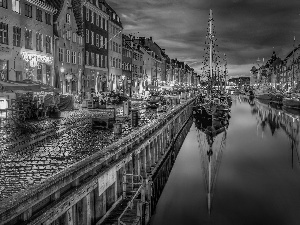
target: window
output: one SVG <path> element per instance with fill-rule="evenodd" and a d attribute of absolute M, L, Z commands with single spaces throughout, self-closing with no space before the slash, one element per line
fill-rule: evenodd
<path fill-rule="evenodd" d="M 107 68 L 107 63 L 108 59 L 107 61 L 107 56 L 105 56 L 105 62 L 104 67 Z"/>
<path fill-rule="evenodd" d="M 78 39 L 78 42 L 81 46 L 82 44 L 82 37 L 77 35 Z"/>
<path fill-rule="evenodd" d="M 50 65 L 46 65 L 46 84 L 50 85 L 51 71 L 51 66 Z"/>
<path fill-rule="evenodd" d="M 103 21 L 101 16 L 99 16 L 99 21 L 100 19 L 99 23 L 100 21 L 100 28 L 103 29 Z"/>
<path fill-rule="evenodd" d="M 77 57 L 78 55 L 78 64 L 81 65 L 82 65 L 82 56 L 81 52 L 78 52 Z"/>
<path fill-rule="evenodd" d="M 90 52 L 86 51 L 86 63 L 85 61 L 86 65 L 89 65 L 89 53 Z"/>
<path fill-rule="evenodd" d="M 29 4 L 25 4 L 25 16 L 30 17 L 28 18 L 32 18 L 32 6 Z"/>
<path fill-rule="evenodd" d="M 89 9 L 86 9 L 86 20 L 89 21 Z"/>
<path fill-rule="evenodd" d="M 66 23 L 69 24 L 71 23 L 71 17 L 69 13 L 67 13 L 66 16 Z"/>
<path fill-rule="evenodd" d="M 25 48 L 28 49 L 32 49 L 32 31 L 27 29 L 25 31 Z"/>
<path fill-rule="evenodd" d="M 103 18 L 104 28 L 106 31 L 107 29 L 107 23 L 105 18 Z"/>
<path fill-rule="evenodd" d="M 100 35 L 100 48 L 103 48 L 103 36 Z"/>
<path fill-rule="evenodd" d="M 116 59 L 114 57 L 113 60 L 112 67 L 115 67 L 116 65 Z"/>
<path fill-rule="evenodd" d="M 59 61 L 62 62 L 64 61 L 64 49 L 63 48 L 59 48 Z"/>
<path fill-rule="evenodd" d="M 95 32 L 91 31 L 91 45 L 94 45 L 94 33 Z"/>
<path fill-rule="evenodd" d="M 86 43 L 89 43 L 89 31 L 90 30 L 86 29 Z"/>
<path fill-rule="evenodd" d="M 104 42 L 105 49 L 107 49 L 107 37 L 106 39 L 105 37 Z"/>
<path fill-rule="evenodd" d="M 71 30 L 68 30 L 66 34 L 67 34 L 67 38 L 66 36 L 67 40 L 71 40 Z"/>
<path fill-rule="evenodd" d="M 77 36 L 77 35 L 74 31 L 73 36 L 73 42 L 76 42 Z"/>
<path fill-rule="evenodd" d="M 99 26 L 99 15 L 97 14 L 95 14 L 96 20 L 96 25 Z M 97 2 L 97 1 L 96 0 L 96 2 Z"/>
<path fill-rule="evenodd" d="M 40 63 L 37 67 L 37 80 L 42 81 L 42 66 Z"/>
<path fill-rule="evenodd" d="M 20 13 L 20 0 L 12 0 L 12 10 L 15 12 Z M 0 0 L 0 4 L 1 4 L 1 0 Z"/>
<path fill-rule="evenodd" d="M 96 66 L 99 67 L 99 54 L 96 54 Z"/>
<path fill-rule="evenodd" d="M 95 58 L 94 53 L 91 53 L 91 65 L 94 66 L 95 64 L 94 65 L 95 61 Z"/>
<path fill-rule="evenodd" d="M 0 0 L 0 7 L 7 8 L 7 0 Z"/>
<path fill-rule="evenodd" d="M 103 67 L 103 55 L 101 55 L 100 58 L 100 67 Z"/>
<path fill-rule="evenodd" d="M 21 28 L 14 26 L 13 29 L 13 46 L 20 47 L 21 45 Z"/>
<path fill-rule="evenodd" d="M 22 77 L 22 71 L 15 71 L 16 73 L 16 81 L 22 81 L 23 80 Z"/>
<path fill-rule="evenodd" d="M 115 51 L 115 42 L 113 42 L 113 51 Z"/>
<path fill-rule="evenodd" d="M 91 23 L 94 23 L 94 12 L 91 12 Z"/>
<path fill-rule="evenodd" d="M 37 8 L 36 11 L 36 20 L 42 22 L 42 10 Z"/>
<path fill-rule="evenodd" d="M 51 45 L 52 37 L 50 36 L 46 36 L 46 53 L 51 53 L 52 51 Z"/>
<path fill-rule="evenodd" d="M 42 51 L 42 34 L 38 33 L 36 33 L 36 50 L 38 51 Z"/>
<path fill-rule="evenodd" d="M 71 58 L 70 51 L 71 50 L 66 50 L 66 62 L 69 63 L 70 63 L 71 59 L 69 58 Z"/>
<path fill-rule="evenodd" d="M 47 13 L 45 13 L 46 24 L 51 25 L 52 25 L 51 20 L 51 14 Z"/>
<path fill-rule="evenodd" d="M 96 34 L 96 46 L 99 47 L 99 34 Z"/>
<path fill-rule="evenodd" d="M 76 64 L 76 52 L 72 52 L 72 64 Z"/>

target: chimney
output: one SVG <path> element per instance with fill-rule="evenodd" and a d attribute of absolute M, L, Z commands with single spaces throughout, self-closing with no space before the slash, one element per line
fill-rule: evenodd
<path fill-rule="evenodd" d="M 162 49 L 162 52 L 165 53 L 165 49 Z"/>
<path fill-rule="evenodd" d="M 151 35 L 149 39 L 152 41 L 152 38 Z"/>

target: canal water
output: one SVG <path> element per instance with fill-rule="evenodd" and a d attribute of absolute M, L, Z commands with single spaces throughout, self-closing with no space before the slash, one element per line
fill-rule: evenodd
<path fill-rule="evenodd" d="M 281 109 L 256 101 L 251 101 L 245 97 L 239 96 L 233 96 L 233 103 L 231 109 L 231 118 L 227 129 L 214 139 L 212 160 L 208 160 L 206 139 L 204 134 L 196 128 L 196 124 L 193 124 L 183 144 L 175 162 L 167 182 L 161 195 L 151 220 L 151 225 L 161 225 L 168 224 L 177 225 L 188 224 L 257 225 L 300 225 L 300 201 L 299 132 L 299 116 L 293 112 Z M 209 191 L 208 185 L 212 186 Z"/>

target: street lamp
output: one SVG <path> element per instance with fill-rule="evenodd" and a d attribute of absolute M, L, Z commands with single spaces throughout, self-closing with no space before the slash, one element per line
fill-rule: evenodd
<path fill-rule="evenodd" d="M 62 76 L 60 79 L 61 84 L 60 82 L 61 86 L 60 84 L 61 88 L 61 93 L 63 93 L 63 78 Z M 65 69 L 62 64 L 62 67 L 60 69 L 61 74 L 63 77 L 64 71 L 65 73 Z"/>
<path fill-rule="evenodd" d="M 123 85 L 123 94 L 125 97 L 125 81 L 124 83 L 125 79 L 125 75 L 122 75 L 122 79 L 123 83 L 122 81 Z"/>

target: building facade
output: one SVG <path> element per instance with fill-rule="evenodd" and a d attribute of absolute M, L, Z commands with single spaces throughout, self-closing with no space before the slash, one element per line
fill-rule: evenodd
<path fill-rule="evenodd" d="M 142 50 L 140 45 L 132 42 L 133 46 L 133 68 L 132 85 L 133 93 L 137 94 L 141 92 L 141 86 L 143 81 L 144 65 L 144 54 Z"/>
<path fill-rule="evenodd" d="M 109 84 L 110 88 L 108 89 L 115 91 L 119 91 L 121 87 L 122 83 L 122 31 L 123 29 L 122 24 L 120 18 L 114 10 L 106 3 L 105 2 L 107 9 L 107 14 L 109 15 L 108 28 L 108 37 L 109 41 L 108 58 L 109 58 L 108 63 L 109 67 L 108 71 L 109 75 Z"/>
<path fill-rule="evenodd" d="M 82 10 L 78 7 L 81 5 L 72 4 L 71 0 L 48 0 L 50 4 L 58 10 L 58 13 L 53 17 L 54 25 L 54 44 L 55 48 L 54 59 L 54 67 L 55 75 L 54 84 L 58 89 L 59 87 L 62 94 L 70 94 L 77 95 L 81 93 L 81 84 L 82 76 L 84 69 L 83 64 L 84 46 L 82 34 L 82 27 L 79 22 L 82 21 L 82 18 L 75 18 L 75 15 L 79 16 L 80 14 L 74 14 L 74 10 Z"/>
<path fill-rule="evenodd" d="M 50 85 L 54 85 L 54 71 L 53 48 L 53 27 L 52 20 L 53 16 L 56 12 L 56 9 L 43 1 L 11 0 L 10 1 L 4 0 L 0 2 L 0 79 L 3 80 L 20 81 L 28 79 Z M 15 94 L 9 94 L 1 93 L 2 98 L 13 98 Z"/>
<path fill-rule="evenodd" d="M 104 91 L 107 91 L 108 82 L 108 22 L 109 18 L 105 2 L 98 0 L 91 0 L 89 1 L 84 1 L 83 4 L 82 11 L 84 24 L 83 27 L 84 32 L 85 52 L 84 66 L 85 66 L 83 78 L 82 80 L 83 84 L 83 91 L 85 94 L 85 98 L 89 98 L 91 93 L 95 93 L 97 95 Z"/>
<path fill-rule="evenodd" d="M 122 35 L 122 79 L 122 87 L 123 93 L 129 96 L 130 96 L 132 92 L 131 87 L 132 76 L 133 60 L 133 49 L 130 44 L 131 42 L 130 38 L 127 36 L 123 34 Z"/>

